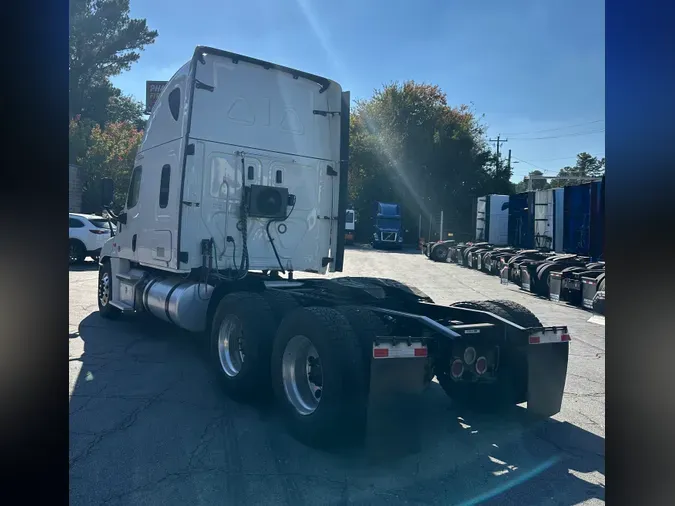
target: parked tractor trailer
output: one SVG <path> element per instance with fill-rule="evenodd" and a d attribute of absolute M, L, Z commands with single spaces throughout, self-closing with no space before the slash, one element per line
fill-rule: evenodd
<path fill-rule="evenodd" d="M 394 203 L 388 203 L 376 201 L 374 204 L 374 220 L 373 233 L 371 243 L 374 248 L 386 248 L 401 249 L 403 245 L 402 214 L 401 205 Z"/>
<path fill-rule="evenodd" d="M 146 313 L 207 339 L 211 364 L 226 393 L 237 400 L 248 400 L 269 394 L 276 400 L 290 433 L 305 443 L 318 446 L 337 444 L 364 433 L 378 423 L 377 410 L 388 403 L 399 404 L 422 391 L 435 376 L 450 398 L 471 407 L 495 408 L 524 402 L 535 415 L 550 416 L 560 411 L 565 382 L 570 338 L 566 325 L 544 326 L 528 309 L 509 301 L 495 300 L 439 305 L 415 288 L 388 279 L 351 277 L 294 279 L 294 271 L 322 274 L 343 271 L 346 222 L 350 94 L 330 79 L 225 51 L 200 46 L 167 84 L 153 108 L 136 159 L 124 211 L 114 217 L 118 230 L 104 245 L 99 260 L 98 305 L 101 317 L 115 319 L 126 313 Z"/>

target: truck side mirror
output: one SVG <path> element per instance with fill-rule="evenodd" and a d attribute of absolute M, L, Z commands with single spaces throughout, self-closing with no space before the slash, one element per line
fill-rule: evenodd
<path fill-rule="evenodd" d="M 114 183 L 112 179 L 108 178 L 102 178 L 101 181 L 101 207 L 106 207 L 110 206 L 113 202 L 114 198 Z"/>

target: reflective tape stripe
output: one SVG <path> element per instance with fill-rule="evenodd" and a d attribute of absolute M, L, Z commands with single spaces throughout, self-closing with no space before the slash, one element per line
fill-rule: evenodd
<path fill-rule="evenodd" d="M 543 344 L 556 343 L 567 342 L 571 341 L 569 334 L 560 332 L 550 331 L 546 331 L 542 332 L 539 332 L 529 335 L 529 344 Z"/>
<path fill-rule="evenodd" d="M 427 357 L 428 351 L 426 346 L 419 342 L 413 342 L 410 346 L 406 343 L 398 343 L 394 345 L 390 343 L 382 343 L 378 345 L 373 345 L 373 359 L 394 358 L 422 358 Z"/>

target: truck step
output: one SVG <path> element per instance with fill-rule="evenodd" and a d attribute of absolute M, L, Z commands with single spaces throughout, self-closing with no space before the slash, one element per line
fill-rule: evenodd
<path fill-rule="evenodd" d="M 114 307 L 115 307 L 124 313 L 131 313 L 135 312 L 134 308 L 131 306 L 125 303 L 117 301 L 110 301 L 109 304 Z"/>
<path fill-rule="evenodd" d="M 131 271 L 127 273 L 119 273 L 115 276 L 119 280 L 126 281 L 131 283 L 135 283 L 143 278 L 146 274 L 141 271 Z"/>

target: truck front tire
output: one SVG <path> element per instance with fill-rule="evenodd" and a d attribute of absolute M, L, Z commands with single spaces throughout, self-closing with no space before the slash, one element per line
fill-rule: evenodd
<path fill-rule="evenodd" d="M 99 266 L 98 285 L 98 303 L 99 313 L 102 318 L 113 320 L 119 318 L 121 311 L 110 304 L 112 296 L 112 276 L 110 263 L 107 261 Z"/>
<path fill-rule="evenodd" d="M 269 392 L 269 360 L 275 326 L 275 319 L 273 313 L 265 299 L 259 293 L 245 292 L 236 292 L 227 295 L 220 301 L 215 311 L 211 327 L 210 344 L 211 359 L 213 363 L 221 385 L 230 397 L 240 401 L 263 397 Z"/>
<path fill-rule="evenodd" d="M 356 334 L 345 317 L 337 310 L 325 307 L 308 307 L 295 310 L 284 318 L 275 337 L 271 360 L 272 386 L 289 431 L 298 440 L 312 447 L 333 447 L 361 436 L 365 427 L 365 419 L 367 400 L 367 389 L 365 369 L 361 347 Z"/>

